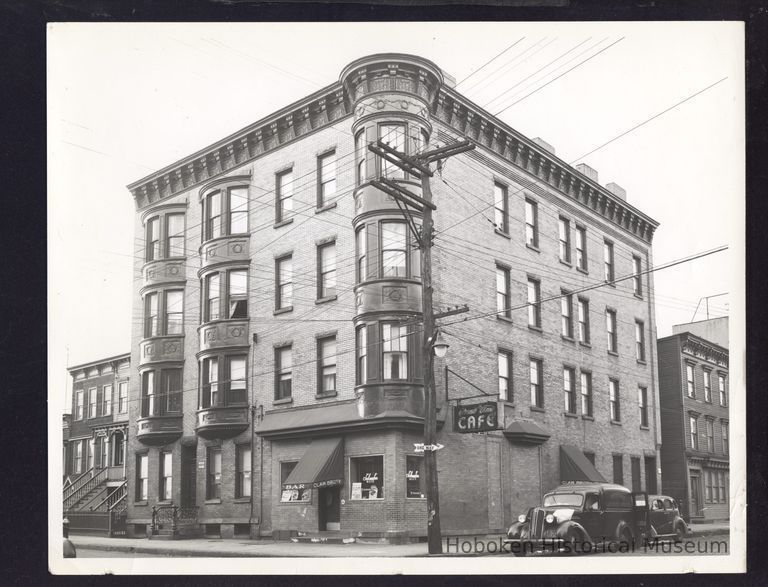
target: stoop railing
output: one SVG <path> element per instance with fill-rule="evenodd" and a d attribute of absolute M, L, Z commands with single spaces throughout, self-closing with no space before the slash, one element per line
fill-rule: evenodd
<path fill-rule="evenodd" d="M 152 513 L 151 534 L 156 535 L 160 533 L 160 530 L 170 530 L 170 534 L 173 536 L 179 535 L 180 530 L 197 526 L 198 512 L 199 508 L 196 506 L 176 506 L 170 503 L 169 505 L 153 506 Z"/>
<path fill-rule="evenodd" d="M 63 502 L 63 509 L 65 512 L 73 507 L 84 497 L 95 488 L 107 480 L 107 472 L 106 468 L 102 468 L 95 473 L 93 469 L 89 470 L 91 476 L 83 481 L 83 477 L 78 478 L 73 485 L 74 490 L 66 492 Z"/>

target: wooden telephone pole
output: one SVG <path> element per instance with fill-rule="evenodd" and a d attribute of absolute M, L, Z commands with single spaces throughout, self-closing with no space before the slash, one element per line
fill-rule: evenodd
<path fill-rule="evenodd" d="M 431 250 L 434 229 L 432 213 L 437 209 L 432 202 L 430 179 L 433 174 L 428 167 L 431 163 L 475 148 L 473 143 L 462 141 L 426 152 L 414 157 L 409 157 L 381 141 L 368 147 L 372 152 L 414 176 L 421 178 L 422 196 L 418 196 L 385 177 L 372 181 L 374 186 L 393 197 L 413 232 L 421 252 L 422 306 L 423 318 L 422 349 L 425 398 L 424 439 L 424 468 L 427 500 L 428 540 L 428 550 L 430 554 L 442 554 L 442 544 L 439 509 L 439 496 L 436 460 L 436 401 L 433 348 L 436 339 L 435 316 L 433 307 L 432 268 Z M 422 225 L 420 233 L 413 219 L 409 207 L 422 212 Z"/>

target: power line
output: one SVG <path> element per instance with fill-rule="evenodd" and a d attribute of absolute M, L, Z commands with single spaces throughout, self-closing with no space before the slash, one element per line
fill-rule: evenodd
<path fill-rule="evenodd" d="M 523 40 L 526 38 L 522 37 L 516 41 L 500 52 L 493 57 L 460 81 L 456 85 L 457 87 L 463 83 L 468 79 L 483 69 L 488 65 L 507 52 Z"/>

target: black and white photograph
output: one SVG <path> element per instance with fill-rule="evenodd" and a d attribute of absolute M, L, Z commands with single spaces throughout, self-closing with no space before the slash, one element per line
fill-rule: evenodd
<path fill-rule="evenodd" d="M 48 23 L 47 40 L 49 569 L 53 574 L 531 574 L 739 572 L 746 571 L 745 196 L 744 23 L 723 21 L 587 22 L 404 22 Z"/>

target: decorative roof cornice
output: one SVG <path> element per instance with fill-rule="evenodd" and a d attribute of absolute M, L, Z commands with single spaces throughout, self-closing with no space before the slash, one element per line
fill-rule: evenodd
<path fill-rule="evenodd" d="M 121 362 L 126 360 L 130 360 L 131 354 L 130 352 L 118 355 L 99 360 L 68 367 L 68 371 L 72 373 L 76 371 L 117 362 Z"/>
<path fill-rule="evenodd" d="M 728 368 L 729 360 L 729 354 L 728 350 L 714 343 L 688 332 L 679 334 L 681 348 L 682 352 L 697 358 L 702 359 L 716 364 L 721 367 Z"/>

